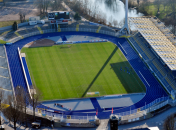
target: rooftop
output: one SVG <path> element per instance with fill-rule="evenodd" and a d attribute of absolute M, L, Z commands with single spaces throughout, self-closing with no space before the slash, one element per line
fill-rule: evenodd
<path fill-rule="evenodd" d="M 172 70 L 176 70 L 176 46 L 174 45 L 175 41 L 175 38 L 173 34 L 166 28 L 162 22 L 158 21 L 159 20 L 154 18 L 136 17 L 130 17 L 129 19 L 130 21 L 136 28 L 146 40 L 151 46 L 152 48 L 158 55 L 167 66 Z"/>

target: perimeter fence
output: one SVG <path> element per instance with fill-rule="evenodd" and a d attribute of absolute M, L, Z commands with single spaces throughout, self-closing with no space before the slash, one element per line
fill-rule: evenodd
<path fill-rule="evenodd" d="M 154 112 L 159 109 L 169 104 L 170 101 L 168 100 L 171 98 L 167 97 L 161 97 L 163 98 L 159 98 L 150 103 L 145 105 L 145 106 L 132 110 L 124 112 L 118 113 L 112 113 L 119 116 L 117 117 L 121 117 L 121 120 L 128 120 L 135 115 L 135 117 L 140 117 L 148 114 L 149 113 Z M 36 108 L 35 111 L 37 113 L 42 116 L 49 117 L 53 117 L 54 115 L 54 118 L 61 119 L 63 121 L 65 121 L 70 119 L 81 120 L 82 122 L 91 121 L 95 120 L 97 118 L 96 114 L 95 116 L 85 116 L 69 115 L 65 115 L 63 110 L 58 113 L 59 110 L 55 111 L 54 110 L 50 110 L 49 107 L 46 111 L 45 109 L 40 109 Z M 32 111 L 33 109 L 32 105 L 27 107 Z M 103 111 L 103 112 L 107 112 L 105 111 L 107 110 Z"/>
<path fill-rule="evenodd" d="M 24 38 L 30 37 L 36 35 L 49 33 L 58 32 L 58 30 L 56 29 L 50 29 L 42 30 L 42 34 L 41 31 L 35 29 L 35 31 L 27 33 L 21 33 L 25 31 L 26 30 L 21 30 L 16 33 L 10 33 L 4 36 L 1 36 L 0 39 L 5 40 L 3 41 L 7 41 L 13 43 L 14 43 Z M 97 29 L 80 28 L 79 28 L 79 30 L 77 30 L 79 32 L 91 32 L 96 33 Z M 112 31 L 102 30 L 100 30 L 99 33 L 107 35 L 116 36 L 116 33 Z M 63 32 L 74 32 L 72 31 L 76 32 L 76 31 L 76 28 L 60 28 L 60 31 Z M 18 35 L 19 34 L 21 35 Z"/>

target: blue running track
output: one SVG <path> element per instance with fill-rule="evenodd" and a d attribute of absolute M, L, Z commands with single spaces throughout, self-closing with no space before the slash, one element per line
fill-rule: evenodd
<path fill-rule="evenodd" d="M 99 113 L 100 112 L 102 111 L 102 110 L 96 98 L 90 98 L 91 101 L 96 111 L 97 109 Z"/>
<path fill-rule="evenodd" d="M 159 98 L 168 96 L 167 94 L 162 87 L 154 77 L 148 69 L 143 69 L 146 68 L 145 65 L 140 58 L 129 44 L 126 39 L 122 38 L 119 38 L 107 35 L 97 33 L 83 32 L 58 32 L 56 33 L 51 33 L 38 35 L 29 37 L 16 42 L 12 45 L 8 46 L 8 44 L 6 47 L 8 58 L 13 83 L 14 87 L 19 86 L 17 85 L 23 86 L 26 91 L 28 92 L 27 86 L 24 77 L 22 68 L 18 54 L 17 48 L 19 47 L 20 49 L 26 44 L 35 40 L 46 38 L 48 37 L 61 36 L 63 40 L 67 40 L 63 37 L 66 35 L 72 35 L 91 36 L 98 37 L 103 39 L 107 39 L 115 44 L 120 48 L 127 59 L 142 81 L 146 87 L 146 94 L 143 99 L 136 103 L 131 106 L 122 108 L 114 108 L 114 113 L 119 113 L 128 111 L 136 109 L 141 107 L 145 105 L 145 103 L 148 104 L 155 100 Z M 83 110 L 78 112 L 79 111 L 64 112 L 64 114 L 78 115 L 83 116 L 91 115 L 95 115 L 95 111 L 94 113 L 85 113 L 89 111 Z M 109 116 L 111 113 L 111 111 L 107 112 L 101 111 L 98 112 L 98 117 L 101 119 L 109 118 Z M 93 99 L 91 99 L 92 102 L 94 107 L 97 107 L 100 111 L 101 109 L 97 101 Z M 39 107 L 45 108 L 46 107 L 41 104 Z M 119 41 L 120 45 L 118 43 Z"/>
<path fill-rule="evenodd" d="M 25 58 L 26 57 L 22 57 L 22 60 L 25 71 L 28 82 L 29 86 L 32 87 L 32 83 L 29 72 Z"/>

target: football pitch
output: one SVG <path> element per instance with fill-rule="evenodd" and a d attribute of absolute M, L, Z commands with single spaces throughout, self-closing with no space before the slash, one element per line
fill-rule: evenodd
<path fill-rule="evenodd" d="M 44 100 L 62 99 L 87 97 L 108 95 L 134 93 L 145 92 L 146 90 L 144 85 L 128 62 L 125 57 L 117 46 L 110 42 L 104 42 L 102 43 L 87 43 L 81 44 L 61 45 L 57 45 L 50 47 L 27 48 L 23 48 L 22 52 L 26 54 L 26 58 L 29 70 L 33 84 L 37 87 L 42 94 Z M 99 92 L 99 94 L 91 95 L 87 95 L 87 92 Z"/>

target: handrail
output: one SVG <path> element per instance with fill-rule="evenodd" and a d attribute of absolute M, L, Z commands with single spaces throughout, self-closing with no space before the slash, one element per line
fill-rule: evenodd
<path fill-rule="evenodd" d="M 129 111 L 119 113 L 115 113 L 113 114 L 117 115 L 123 119 L 124 116 L 126 118 L 124 119 L 132 118 L 130 117 L 134 115 L 135 114 L 137 116 L 143 116 L 143 114 L 141 114 L 141 112 L 146 114 L 157 110 L 166 105 L 169 104 L 169 97 L 163 97 L 159 98 L 150 103 L 145 105 L 145 106 Z M 81 120 L 85 120 L 90 121 L 88 120 L 93 120 L 97 117 L 93 116 L 82 116 L 70 115 L 63 115 L 62 111 L 60 114 L 56 113 L 53 113 L 48 111 L 42 110 L 40 114 L 51 117 L 54 115 L 54 117 L 59 119 L 66 120 L 68 116 L 71 118 L 69 119 Z M 27 107 L 31 110 L 33 110 L 32 107 L 32 106 Z M 35 111 L 38 112 L 37 108 Z M 157 104 L 159 105 L 156 105 Z"/>
<path fill-rule="evenodd" d="M 116 33 L 111 31 L 103 30 L 101 29 L 99 32 L 99 33 L 113 36 L 116 36 Z M 21 35 L 21 36 L 25 38 L 36 35 L 40 34 L 40 32 L 38 31 L 34 31 L 36 32 L 32 32 L 27 34 Z M 92 32 L 96 33 L 96 30 L 98 29 L 93 29 L 83 28 L 79 28 L 79 32 Z M 18 40 L 22 40 L 20 39 L 22 38 L 17 36 L 11 39 L 10 37 L 5 39 L 7 41 L 14 43 L 18 41 Z M 60 28 L 62 32 L 72 31 L 76 31 L 76 27 L 74 28 Z M 43 30 L 42 28 L 43 33 L 48 33 L 57 32 L 57 30 L 55 29 L 47 29 Z M 24 31 L 23 29 L 22 31 Z"/>

